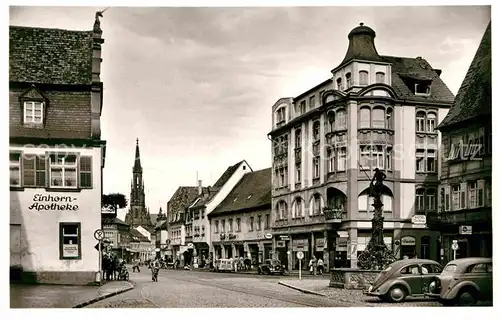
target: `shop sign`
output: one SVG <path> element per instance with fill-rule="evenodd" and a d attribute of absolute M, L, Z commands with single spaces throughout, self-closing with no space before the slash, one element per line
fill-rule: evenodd
<path fill-rule="evenodd" d="M 401 245 L 404 246 L 415 246 L 416 244 L 416 238 L 412 236 L 405 236 L 401 238 Z"/>
<path fill-rule="evenodd" d="M 280 239 L 283 240 L 288 241 L 286 240 L 290 240 L 290 239 L 288 235 L 280 235 Z"/>
<path fill-rule="evenodd" d="M 44 211 L 78 211 L 78 205 L 73 203 L 78 199 L 76 197 L 70 196 L 55 196 L 51 195 L 35 194 L 32 199 L 33 203 L 28 208 L 29 210 Z"/>
<path fill-rule="evenodd" d="M 308 240 L 306 239 L 295 239 L 297 240 L 292 240 L 292 250 L 295 251 L 308 251 Z"/>
<path fill-rule="evenodd" d="M 348 232 L 346 231 L 337 231 L 338 236 L 341 238 L 347 238 L 348 236 Z"/>
<path fill-rule="evenodd" d="M 280 240 L 276 242 L 276 247 L 282 248 L 286 247 L 285 241 Z"/>
<path fill-rule="evenodd" d="M 460 226 L 459 229 L 459 234 L 465 235 L 469 235 L 472 234 L 472 226 Z"/>
<path fill-rule="evenodd" d="M 412 218 L 412 224 L 417 225 L 425 225 L 426 223 L 426 216 L 424 215 L 414 215 Z"/>
<path fill-rule="evenodd" d="M 65 258 L 78 257 L 78 244 L 63 244 L 63 257 Z"/>
<path fill-rule="evenodd" d="M 273 234 L 267 233 L 263 236 L 267 239 L 272 239 L 272 235 Z"/>
<path fill-rule="evenodd" d="M 323 251 L 325 246 L 325 239 L 323 238 L 319 238 L 317 239 L 316 240 L 316 251 Z"/>

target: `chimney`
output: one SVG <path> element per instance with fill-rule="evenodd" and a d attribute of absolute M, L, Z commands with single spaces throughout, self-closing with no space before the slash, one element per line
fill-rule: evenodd
<path fill-rule="evenodd" d="M 198 195 L 201 195 L 203 190 L 202 187 L 202 180 L 198 180 Z"/>

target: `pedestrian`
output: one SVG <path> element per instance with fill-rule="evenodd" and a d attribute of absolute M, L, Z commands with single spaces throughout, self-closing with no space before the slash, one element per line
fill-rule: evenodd
<path fill-rule="evenodd" d="M 309 270 L 311 275 L 313 275 L 314 271 L 314 257 L 310 259 L 309 264 Z"/>
<path fill-rule="evenodd" d="M 160 263 L 157 258 L 151 263 L 152 279 L 153 280 L 151 281 L 158 282 L 158 275 L 160 268 Z"/>
<path fill-rule="evenodd" d="M 322 259 L 321 260 L 321 256 L 318 260 L 317 264 L 318 272 L 321 275 L 323 273 L 324 269 L 324 263 Z"/>
<path fill-rule="evenodd" d="M 137 257 L 135 260 L 134 258 L 133 272 L 135 272 L 136 269 L 140 274 L 140 267 L 139 269 L 140 261 Z"/>

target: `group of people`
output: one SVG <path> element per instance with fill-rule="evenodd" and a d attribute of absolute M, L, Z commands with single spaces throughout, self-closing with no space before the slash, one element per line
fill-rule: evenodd
<path fill-rule="evenodd" d="M 309 265 L 309 270 L 311 275 L 312 275 L 316 274 L 316 272 L 320 274 L 321 275 L 324 271 L 324 262 L 321 258 L 321 256 L 318 260 L 314 255 L 311 260 L 310 258 Z"/>
<path fill-rule="evenodd" d="M 118 258 L 115 253 L 110 253 L 106 252 L 102 254 L 102 264 L 103 278 L 108 281 L 113 280 L 128 280 L 128 272 L 125 265 L 125 261 Z"/>

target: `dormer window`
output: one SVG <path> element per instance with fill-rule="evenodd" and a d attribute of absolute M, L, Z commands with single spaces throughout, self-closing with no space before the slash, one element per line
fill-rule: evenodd
<path fill-rule="evenodd" d="M 285 114 L 286 110 L 285 107 L 280 107 L 276 112 L 276 122 L 277 126 L 284 124 L 286 118 Z"/>
<path fill-rule="evenodd" d="M 43 102 L 31 101 L 25 101 L 24 104 L 24 123 L 27 124 L 42 124 L 43 122 L 43 112 L 44 104 Z"/>
<path fill-rule="evenodd" d="M 419 82 L 415 83 L 415 95 L 430 95 L 430 84 L 428 83 L 417 83 Z"/>

